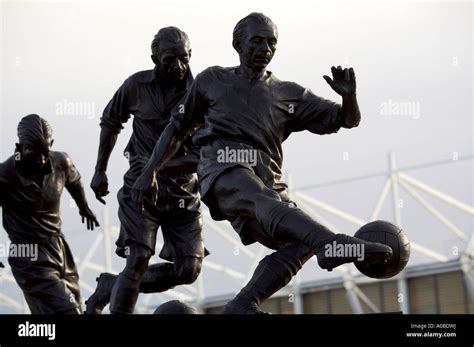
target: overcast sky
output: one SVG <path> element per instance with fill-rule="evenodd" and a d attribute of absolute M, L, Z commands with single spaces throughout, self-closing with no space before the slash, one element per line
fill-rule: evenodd
<path fill-rule="evenodd" d="M 287 140 L 284 147 L 284 173 L 291 173 L 293 186 L 296 190 L 324 182 L 380 172 L 388 169 L 387 153 L 393 150 L 401 167 L 469 155 L 473 153 L 472 89 L 472 2 L 408 2 L 276 1 L 141 1 L 1 2 L 1 68 L 0 158 L 2 162 L 12 154 L 16 140 L 16 126 L 20 118 L 30 113 L 36 113 L 47 119 L 53 127 L 56 150 L 68 152 L 83 176 L 91 206 L 102 217 L 102 208 L 88 187 L 93 174 L 98 144 L 100 116 L 107 102 L 125 79 L 134 72 L 154 68 L 150 58 L 150 44 L 154 34 L 162 27 L 174 24 L 189 34 L 193 51 L 191 67 L 195 75 L 211 65 L 232 66 L 238 64 L 238 57 L 231 44 L 233 27 L 239 19 L 254 11 L 262 12 L 272 18 L 280 30 L 276 55 L 269 68 L 279 79 L 295 81 L 327 99 L 340 100 L 323 79 L 333 65 L 352 66 L 356 72 L 362 121 L 359 127 L 327 136 L 318 136 L 308 133 L 296 133 Z M 383 177 L 347 184 L 303 191 L 307 194 L 332 204 L 365 220 L 369 218 L 383 184 Z M 410 174 L 468 204 L 473 204 L 472 181 L 473 166 L 472 159 L 410 172 Z M 403 226 L 411 239 L 447 255 L 458 242 L 442 225 L 416 206 L 407 196 L 403 212 Z M 121 154 L 130 136 L 131 121 L 120 136 L 109 165 L 110 194 L 107 198 L 112 223 L 118 225 L 116 193 L 120 187 L 128 164 Z M 65 193 L 63 201 L 64 231 L 77 257 L 83 256 L 92 237 L 79 222 L 76 210 L 69 207 L 69 196 Z M 222 242 L 212 231 L 206 229 L 206 242 L 213 253 L 209 259 L 238 269 L 248 268 L 248 262 L 227 256 L 232 250 L 215 247 Z M 437 201 L 432 202 L 469 236 L 472 232 L 473 219 Z M 355 230 L 353 225 L 334 220 L 334 224 L 351 235 Z M 388 200 L 381 217 L 393 218 Z M 206 280 L 215 294 L 227 290 Z M 419 262 L 432 261 L 420 256 Z M 3 232 L 0 241 L 5 242 L 6 238 Z"/>

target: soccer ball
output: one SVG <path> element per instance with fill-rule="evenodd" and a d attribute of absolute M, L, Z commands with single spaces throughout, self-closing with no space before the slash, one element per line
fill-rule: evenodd
<path fill-rule="evenodd" d="M 198 313 L 197 309 L 185 303 L 178 300 L 173 300 L 160 305 L 154 312 L 154 314 L 175 315 L 194 314 L 198 314 Z"/>
<path fill-rule="evenodd" d="M 391 247 L 393 251 L 393 256 L 384 263 L 368 264 L 363 261 L 353 263 L 360 272 L 369 277 L 379 279 L 385 279 L 393 277 L 402 271 L 408 262 L 410 254 L 410 243 L 405 234 L 401 228 L 389 222 L 380 220 L 378 221 L 374 221 L 364 225 L 356 232 L 354 236 L 363 240 L 385 244 Z"/>

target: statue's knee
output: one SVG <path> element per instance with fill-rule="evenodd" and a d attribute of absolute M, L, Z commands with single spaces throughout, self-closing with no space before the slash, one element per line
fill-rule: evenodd
<path fill-rule="evenodd" d="M 150 250 L 143 246 L 135 245 L 130 247 L 130 253 L 127 257 L 127 262 L 126 266 L 127 272 L 132 273 L 136 273 L 140 275 L 144 273 L 148 266 L 149 260 L 152 254 Z"/>
<path fill-rule="evenodd" d="M 200 273 L 202 266 L 202 258 L 192 257 L 185 257 L 178 260 L 177 267 L 177 274 L 182 284 L 191 284 L 195 282 Z"/>

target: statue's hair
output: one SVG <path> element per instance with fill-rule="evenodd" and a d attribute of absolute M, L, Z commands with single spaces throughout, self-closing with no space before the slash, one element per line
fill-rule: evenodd
<path fill-rule="evenodd" d="M 276 29 L 277 29 L 276 25 L 274 23 L 270 18 L 265 15 L 261 13 L 255 12 L 253 12 L 240 20 L 236 25 L 234 28 L 233 33 L 233 40 L 236 41 L 234 40 L 240 41 L 242 38 L 245 32 L 245 28 L 252 22 L 254 22 L 262 24 L 267 24 L 272 26 Z"/>
<path fill-rule="evenodd" d="M 50 125 L 47 121 L 36 114 L 31 114 L 22 118 L 19 123 L 17 128 L 17 132 L 19 140 L 19 143 L 24 144 L 31 146 L 41 146 L 48 142 L 52 137 L 52 129 Z"/>
<path fill-rule="evenodd" d="M 155 36 L 151 44 L 151 50 L 154 54 L 158 53 L 161 42 L 180 43 L 178 42 L 184 41 L 189 43 L 189 38 L 187 34 L 178 28 L 173 26 L 169 26 L 161 29 L 158 32 Z"/>

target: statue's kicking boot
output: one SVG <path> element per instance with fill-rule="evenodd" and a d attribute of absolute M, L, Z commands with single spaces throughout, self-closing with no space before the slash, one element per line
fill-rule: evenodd
<path fill-rule="evenodd" d="M 370 242 L 344 234 L 337 234 L 325 241 L 320 243 L 316 249 L 315 253 L 317 257 L 318 263 L 321 268 L 330 271 L 335 268 L 346 263 L 357 262 L 363 262 L 367 264 L 385 263 L 393 254 L 393 250 L 389 246 L 376 242 Z"/>
<path fill-rule="evenodd" d="M 279 206 L 279 208 L 274 210 L 274 214 L 280 214 L 280 219 L 272 229 L 271 225 L 268 229 L 272 231 L 275 238 L 284 241 L 297 240 L 303 243 L 313 250 L 318 259 L 318 263 L 321 268 L 329 271 L 343 264 L 358 261 L 366 262 L 369 264 L 378 263 L 382 263 L 390 258 L 394 251 L 388 246 L 380 243 L 367 241 L 344 234 L 335 234 L 323 225 L 313 219 L 301 210 L 297 208 L 293 208 L 289 213 L 285 213 L 284 206 Z"/>
<path fill-rule="evenodd" d="M 85 314 L 101 314 L 104 308 L 110 301 L 112 289 L 116 281 L 117 275 L 112 274 L 108 273 L 102 273 L 97 279 L 97 285 L 96 289 L 86 302 L 86 309 Z"/>

